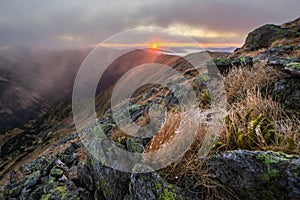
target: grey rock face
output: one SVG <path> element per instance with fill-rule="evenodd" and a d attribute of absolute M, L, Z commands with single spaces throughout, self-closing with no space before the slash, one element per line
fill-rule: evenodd
<path fill-rule="evenodd" d="M 228 152 L 217 154 L 211 157 L 209 161 L 209 165 L 211 170 L 221 182 L 222 183 L 232 188 L 241 199 L 300 199 L 300 158 L 287 155 L 282 153 L 270 152 L 237 151 L 231 151 L 233 152 Z"/>

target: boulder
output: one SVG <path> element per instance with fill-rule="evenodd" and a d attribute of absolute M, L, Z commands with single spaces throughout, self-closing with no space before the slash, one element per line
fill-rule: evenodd
<path fill-rule="evenodd" d="M 299 32 L 293 29 L 286 28 L 282 28 L 279 26 L 271 24 L 267 24 L 267 25 L 262 26 L 249 33 L 246 39 L 245 43 L 243 47 L 244 48 L 248 49 L 250 51 L 257 50 L 263 48 L 267 48 L 271 46 L 274 41 L 284 38 L 295 38 L 300 36 Z"/>
<path fill-rule="evenodd" d="M 211 157 L 208 164 L 211 171 L 221 183 L 233 189 L 234 192 L 238 195 L 240 199 L 258 200 L 261 199 L 293 200 L 300 199 L 300 156 L 293 156 L 271 151 L 266 152 L 239 150 L 235 151 L 219 153 Z"/>
<path fill-rule="evenodd" d="M 216 66 L 218 70 L 222 75 L 226 75 L 229 71 L 231 69 L 234 67 L 249 67 L 253 66 L 253 58 L 249 56 L 244 56 L 246 57 L 230 58 L 226 58 L 222 57 L 211 60 L 206 63 L 208 70 L 209 76 L 212 77 L 214 76 L 214 73 L 219 73 L 215 71 L 213 70 Z"/>

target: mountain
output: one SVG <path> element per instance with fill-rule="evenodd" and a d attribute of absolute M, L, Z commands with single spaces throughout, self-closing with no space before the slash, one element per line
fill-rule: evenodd
<path fill-rule="evenodd" d="M 21 85 L 18 84 L 13 80 L 16 75 L 8 71 L 2 70 L 0 68 L 0 114 L 1 112 L 0 119 L 1 123 L 0 124 L 0 129 L 1 131 L 15 127 L 20 125 L 27 121 L 37 118 L 41 117 L 50 107 L 50 103 L 45 99 L 39 95 L 33 92 L 28 90 Z"/>
<path fill-rule="evenodd" d="M 12 48 L 0 52 L 0 88 L 0 109 L 1 115 L 0 132 L 19 126 L 30 120 L 37 119 L 41 117 L 53 106 L 61 101 L 70 100 L 72 92 L 73 85 L 77 71 L 81 63 L 90 50 L 91 49 L 63 50 L 45 50 L 21 48 L 17 49 Z"/>
<path fill-rule="evenodd" d="M 232 53 L 202 52 L 190 54 L 186 58 L 197 61 L 200 66 L 206 66 L 208 70 L 200 75 L 187 60 L 179 56 L 156 53 L 147 49 L 134 51 L 120 57 L 109 66 L 100 82 L 95 104 L 98 124 L 91 123 L 84 129 L 76 130 L 73 121 L 71 102 L 65 101 L 57 104 L 41 117 L 2 133 L 1 137 L 0 168 L 1 174 L 0 199 L 20 198 L 39 199 L 209 199 L 300 199 L 299 177 L 300 165 L 300 115 L 299 42 L 299 19 L 282 25 L 267 25 L 257 28 L 249 34 L 244 45 Z M 129 99 L 129 114 L 134 123 L 142 127 L 151 122 L 150 110 L 161 104 L 168 113 L 161 129 L 153 136 L 144 138 L 131 136 L 118 128 L 109 105 L 115 82 L 125 73 L 136 66 L 149 62 L 154 62 L 167 65 L 183 73 L 188 81 L 175 76 L 171 79 L 180 85 L 172 91 L 162 86 L 150 84 L 140 87 Z M 226 94 L 222 100 L 226 103 L 227 113 L 218 137 L 211 136 L 216 142 L 206 158 L 200 153 L 202 145 L 206 146 L 205 138 L 209 124 L 215 115 L 211 101 L 213 91 L 207 90 L 212 78 L 209 70 L 212 65 L 216 66 L 222 76 Z M 151 170 L 152 165 L 147 165 L 152 158 L 146 155 L 161 149 L 169 144 L 179 131 L 179 123 L 188 124 L 196 119 L 198 129 L 184 129 L 180 139 L 184 142 L 188 135 L 196 132 L 195 139 L 181 157 L 161 170 Z M 116 168 L 121 167 L 138 171 L 142 169 L 150 173 L 137 173 L 125 172 L 110 168 L 91 154 L 82 143 L 84 141 L 99 149 L 105 148 L 108 141 L 125 151 L 146 154 L 143 164 L 132 164 L 131 159 L 114 163 Z M 174 92 L 184 93 L 185 89 L 179 86 L 184 83 L 190 83 L 199 101 L 200 114 L 194 110 L 187 112 L 180 108 L 178 99 L 174 96 Z M 14 74 L 6 69 L 1 78 L 6 90 Z M 101 128 L 108 139 L 103 141 L 97 137 L 89 138 L 90 133 Z M 109 145 L 105 150 L 107 158 L 119 156 Z M 160 158 L 162 162 L 168 159 L 172 154 L 164 153 Z M 183 143 L 178 142 L 171 152 L 176 152 Z M 122 102 L 118 108 L 122 109 Z"/>

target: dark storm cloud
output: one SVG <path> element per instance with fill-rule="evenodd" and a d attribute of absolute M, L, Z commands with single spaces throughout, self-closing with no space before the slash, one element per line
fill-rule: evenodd
<path fill-rule="evenodd" d="M 203 39 L 208 42 L 241 42 L 247 33 L 257 26 L 267 23 L 281 23 L 296 18 L 299 11 L 299 5 L 298 0 L 260 0 L 254 1 L 232 0 L 213 0 L 209 1 L 193 0 L 172 0 L 168 1 L 154 0 L 150 1 L 132 0 L 125 0 L 119 1 L 115 0 L 105 1 L 94 0 L 90 1 L 56 0 L 49 1 L 43 0 L 2 0 L 0 3 L 0 46 L 16 46 L 20 45 L 29 46 L 70 46 L 87 45 L 99 42 L 114 34 L 127 29 L 142 26 L 152 25 L 164 27 L 168 27 L 173 24 L 186 24 L 193 27 L 204 28 L 211 31 L 237 33 L 239 37 L 223 40 L 220 38 Z"/>

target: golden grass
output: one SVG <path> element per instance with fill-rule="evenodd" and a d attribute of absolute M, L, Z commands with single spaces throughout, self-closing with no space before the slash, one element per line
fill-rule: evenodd
<path fill-rule="evenodd" d="M 298 119 L 290 113 L 286 113 L 282 105 L 276 102 L 270 97 L 263 97 L 258 89 L 248 90 L 241 100 L 230 105 L 229 115 L 226 122 L 227 128 L 222 133 L 219 145 L 221 146 L 220 149 L 227 150 L 239 149 L 258 150 L 273 150 L 282 151 L 287 153 L 300 154 L 300 134 L 299 130 L 300 124 L 300 120 Z"/>
<path fill-rule="evenodd" d="M 168 143 L 174 137 L 176 129 L 179 127 L 180 121 L 181 118 L 179 114 L 175 113 L 169 113 L 169 114 L 165 123 L 163 127 L 151 140 L 146 146 L 146 148 L 145 148 L 147 153 L 156 151 L 162 147 L 163 145 Z"/>
<path fill-rule="evenodd" d="M 271 47 L 282 46 L 295 46 L 299 44 L 300 42 L 300 38 L 298 37 L 296 38 L 289 39 L 285 38 L 284 38 L 280 40 L 277 40 L 272 43 Z"/>
<path fill-rule="evenodd" d="M 289 54 L 290 57 L 299 58 L 300 58 L 300 49 L 297 49 L 293 51 Z"/>
<path fill-rule="evenodd" d="M 186 152 L 178 159 L 166 168 L 161 170 L 160 174 L 169 181 L 177 185 L 184 187 L 190 187 L 190 190 L 199 196 L 199 198 L 220 199 L 235 199 L 236 197 L 232 191 L 215 179 L 213 174 L 210 173 L 205 158 L 200 158 L 199 153 L 206 135 L 208 126 L 200 121 L 200 122 L 192 144 L 188 148 Z M 177 114 L 178 113 L 169 113 L 169 114 L 163 127 L 146 146 L 146 152 L 149 153 L 159 150 L 167 144 L 171 142 L 171 140 L 175 140 L 174 152 L 184 146 L 185 139 L 183 138 L 185 134 L 189 134 L 189 130 L 180 131 L 180 124 L 183 119 L 185 125 L 188 121 L 198 119 L 196 111 Z M 172 151 L 164 154 L 162 159 L 168 159 L 168 153 L 172 153 Z M 176 138 L 178 134 L 182 134 L 182 137 Z M 152 159 L 148 157 L 145 159 Z M 195 129 L 190 131 L 196 131 Z"/>
<path fill-rule="evenodd" d="M 257 63 L 256 65 L 251 68 L 240 67 L 236 67 L 231 70 L 226 77 L 223 78 L 224 84 L 227 94 L 227 99 L 229 103 L 231 103 L 238 99 L 242 98 L 247 91 L 253 88 L 257 87 L 261 88 L 272 82 L 277 79 L 278 79 L 279 75 L 279 72 L 275 69 L 269 66 L 267 66 L 263 63 Z"/>

